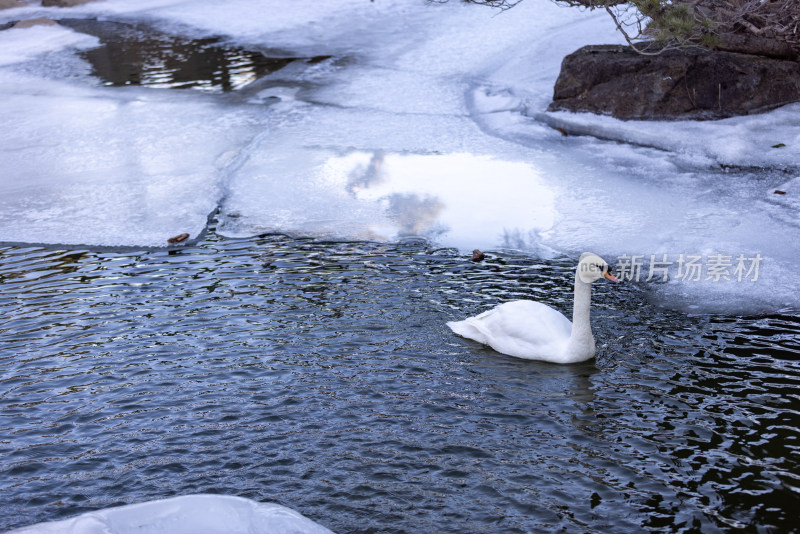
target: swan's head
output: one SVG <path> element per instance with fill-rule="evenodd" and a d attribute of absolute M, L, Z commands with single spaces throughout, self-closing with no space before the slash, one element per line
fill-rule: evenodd
<path fill-rule="evenodd" d="M 584 282 L 590 284 L 601 278 L 606 278 L 614 282 L 620 282 L 611 272 L 609 265 L 602 258 L 595 254 L 590 252 L 586 252 L 581 255 L 577 269 L 579 279 Z"/>

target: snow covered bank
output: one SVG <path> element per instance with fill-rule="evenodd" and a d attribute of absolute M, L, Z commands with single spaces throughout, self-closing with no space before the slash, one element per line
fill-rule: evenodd
<path fill-rule="evenodd" d="M 676 121 L 672 122 L 626 121 L 587 113 L 547 112 L 526 109 L 524 114 L 555 128 L 563 129 L 572 135 L 586 135 L 598 138 L 654 148 L 674 153 L 695 166 L 729 166 L 797 169 L 800 165 L 800 104 L 790 104 L 765 114 L 729 118 L 713 121 Z"/>
<path fill-rule="evenodd" d="M 61 534 L 67 532 L 71 534 L 224 534 L 331 534 L 330 530 L 312 521 L 293 510 L 273 503 L 261 503 L 238 497 L 214 495 L 191 495 L 122 506 L 86 513 L 74 518 L 58 521 L 38 524 L 11 531 L 7 534 Z"/>

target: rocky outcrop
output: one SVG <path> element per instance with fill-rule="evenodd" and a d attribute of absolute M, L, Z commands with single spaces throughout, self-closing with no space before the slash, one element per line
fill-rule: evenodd
<path fill-rule="evenodd" d="M 760 112 L 800 100 L 800 63 L 754 55 L 701 49 L 672 50 L 656 55 L 641 55 L 624 45 L 585 46 L 564 59 L 548 111 L 562 110 L 606 114 L 622 119 L 713 119 Z"/>

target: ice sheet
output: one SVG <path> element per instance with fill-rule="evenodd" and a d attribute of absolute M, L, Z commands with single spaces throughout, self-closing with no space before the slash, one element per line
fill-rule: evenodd
<path fill-rule="evenodd" d="M 75 32 L 62 26 L 49 26 L 39 25 L 28 28 L 0 31 L 0 66 L 5 66 L 29 60 L 45 53 L 68 48 L 81 49 L 99 45 L 98 39 L 92 36 Z"/>
<path fill-rule="evenodd" d="M 367 240 L 395 240 L 408 236 L 421 236 L 464 249 L 511 239 L 519 246 L 519 240 L 552 228 L 554 220 L 553 193 L 543 182 L 534 167 L 524 163 L 462 153 L 434 154 L 410 154 L 386 153 L 382 150 L 345 152 L 314 150 L 276 154 L 256 149 L 257 154 L 237 174 L 230 194 L 225 200 L 219 232 L 232 236 L 251 235 L 266 232 L 287 232 L 292 234 Z"/>
<path fill-rule="evenodd" d="M 38 524 L 14 530 L 7 534 L 52 534 L 68 532 L 75 534 L 184 534 L 331 534 L 330 530 L 308 519 L 292 509 L 271 503 L 260 503 L 239 497 L 215 495 L 190 495 L 111 508 L 87 513 L 71 519 Z"/>
<path fill-rule="evenodd" d="M 207 217 L 218 205 L 227 160 L 251 135 L 254 118 L 243 110 L 223 106 L 198 96 L 139 90 L 108 91 L 6 73 L 0 79 L 0 118 L 9 128 L 2 133 L 0 152 L 4 170 L 0 182 L 0 239 L 9 242 L 80 244 L 112 246 L 166 246 L 166 239 L 185 232 L 195 237 L 206 227 Z"/>
<path fill-rule="evenodd" d="M 711 166 L 718 165 L 748 167 L 796 167 L 800 161 L 800 104 L 789 104 L 766 114 L 746 117 L 735 117 L 708 122 L 698 121 L 650 122 L 646 121 L 623 121 L 608 117 L 584 113 L 571 113 L 565 112 L 543 113 L 539 111 L 526 110 L 526 114 L 555 127 L 560 127 L 571 133 L 651 147 L 675 153 L 688 163 L 697 166 Z"/>
<path fill-rule="evenodd" d="M 44 58 L 22 33 L 0 32 L 12 45 L 0 70 L 0 118 L 12 127 L 0 133 L 0 153 L 10 173 L 3 176 L 0 240 L 71 243 L 161 244 L 166 236 L 185 231 L 196 234 L 210 211 L 221 206 L 220 233 L 233 236 L 275 231 L 357 239 L 392 239 L 414 233 L 463 250 L 514 247 L 536 254 L 598 252 L 613 263 L 620 256 L 667 254 L 677 276 L 677 259 L 691 255 L 762 258 L 760 278 L 753 283 L 708 280 L 647 284 L 662 302 L 688 310 L 798 307 L 800 284 L 793 274 L 799 249 L 789 237 L 797 233 L 800 126 L 797 104 L 759 115 L 714 121 L 628 122 L 586 114 L 546 113 L 562 57 L 585 44 L 621 43 L 611 20 L 603 12 L 587 12 L 529 0 L 506 12 L 460 3 L 347 0 L 333 4 L 299 0 L 289 10 L 279 1 L 147 0 L 143 2 L 108 0 L 70 9 L 27 8 L 27 15 L 102 17 L 144 20 L 174 31 L 221 36 L 264 49 L 336 56 L 304 70 L 278 71 L 243 92 L 242 100 L 199 98 L 195 95 L 96 89 L 80 78 L 68 83 L 38 80 L 23 68 Z M 71 41 L 76 37 L 60 31 L 52 48 L 89 45 Z"/>

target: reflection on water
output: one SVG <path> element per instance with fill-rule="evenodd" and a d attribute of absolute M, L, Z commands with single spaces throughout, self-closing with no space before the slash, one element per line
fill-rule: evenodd
<path fill-rule="evenodd" d="M 383 170 L 383 166 L 386 155 L 383 150 L 378 150 L 369 156 L 369 161 L 366 165 L 358 161 L 348 172 L 347 191 L 356 196 L 361 191 L 379 185 L 386 180 L 386 176 Z"/>
<path fill-rule="evenodd" d="M 446 228 L 437 228 L 437 219 L 445 206 L 437 197 L 423 196 L 416 193 L 391 193 L 380 199 L 385 205 L 385 213 L 389 219 L 396 227 L 392 233 L 391 237 L 419 236 L 433 237 L 439 231 L 446 231 Z M 348 173 L 346 189 L 353 197 L 358 198 L 361 193 L 369 194 L 370 189 L 376 188 L 391 182 L 392 178 L 396 180 L 398 176 L 390 176 L 391 168 L 387 169 L 384 165 L 386 158 L 385 151 L 379 150 L 371 155 L 368 164 L 357 163 Z M 404 156 L 392 155 L 391 159 Z"/>
<path fill-rule="evenodd" d="M 101 47 L 81 52 L 82 56 L 93 65 L 93 73 L 109 86 L 139 85 L 164 88 L 189 88 L 212 92 L 236 90 L 269 73 L 276 71 L 301 58 L 289 57 L 267 57 L 261 53 L 225 44 L 218 38 L 191 39 L 184 37 L 162 33 L 146 26 L 88 19 L 65 19 L 58 22 L 78 31 L 97 36 L 101 41 Z M 323 58 L 310 58 L 309 62 L 318 61 Z"/>
<path fill-rule="evenodd" d="M 537 169 L 529 163 L 507 161 L 465 153 L 437 154 L 414 154 L 353 152 L 345 156 L 334 157 L 327 161 L 323 173 L 347 175 L 347 191 L 361 202 L 376 202 L 382 205 L 395 229 L 386 238 L 391 239 L 408 235 L 424 236 L 429 239 L 447 231 L 447 243 L 465 249 L 490 246 L 498 242 L 498 237 L 508 230 L 539 231 L 549 229 L 554 223 L 554 191 L 544 183 Z"/>
<path fill-rule="evenodd" d="M 438 217 L 445 207 L 436 197 L 423 197 L 414 193 L 394 193 L 389 195 L 384 199 L 387 204 L 387 214 L 397 227 L 397 233 L 398 237 L 425 235 L 433 238 L 437 232 L 437 223 Z M 440 232 L 447 231 L 445 226 Z"/>
<path fill-rule="evenodd" d="M 690 317 L 660 310 L 645 303 L 634 285 L 597 285 L 593 302 L 593 323 L 598 344 L 597 360 L 565 367 L 510 358 L 453 335 L 444 324 L 514 298 L 535 298 L 568 313 L 575 259 L 542 261 L 523 255 L 490 252 L 481 264 L 450 249 L 432 249 L 421 239 L 397 243 L 325 242 L 274 235 L 224 241 L 211 232 L 206 240 L 173 254 L 163 251 L 121 253 L 0 247 L 0 480 L 0 530 L 120 504 L 191 493 L 224 493 L 288 505 L 338 532 L 632 532 L 646 530 L 678 532 L 793 531 L 800 492 L 800 318 L 796 314 L 764 317 Z"/>
<path fill-rule="evenodd" d="M 557 193 L 542 179 L 535 165 L 464 153 L 440 154 L 418 154 L 354 151 L 343 154 L 324 149 L 309 148 L 274 157 L 255 149 L 238 173 L 233 193 L 226 198 L 219 232 L 231 236 L 241 236 L 279 230 L 295 235 L 342 239 L 364 239 L 390 241 L 406 236 L 419 236 L 430 240 L 438 237 L 449 245 L 469 250 L 495 246 L 505 232 L 518 232 L 532 238 L 553 225 L 555 218 L 554 201 Z"/>

